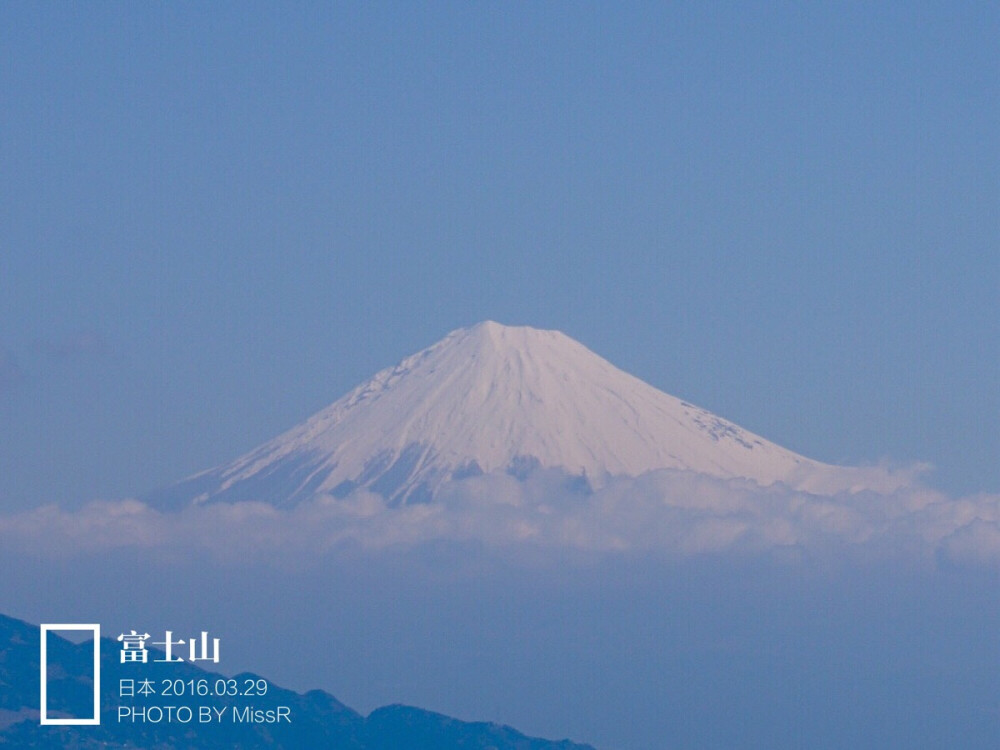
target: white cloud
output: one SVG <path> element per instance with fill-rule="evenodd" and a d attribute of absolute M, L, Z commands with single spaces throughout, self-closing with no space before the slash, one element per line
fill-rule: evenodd
<path fill-rule="evenodd" d="M 903 487 L 887 494 L 868 492 L 813 495 L 779 485 L 763 488 L 746 480 L 721 480 L 688 472 L 659 470 L 634 479 L 617 479 L 595 493 L 583 492 L 558 472 L 540 471 L 523 483 L 503 474 L 474 477 L 448 485 L 433 503 L 390 508 L 380 496 L 361 490 L 343 499 L 327 498 L 280 510 L 264 503 L 211 504 L 163 514 L 136 500 L 95 501 L 74 512 L 50 506 L 0 518 L 0 542 L 50 556 L 139 547 L 169 557 L 199 552 L 230 564 L 264 560 L 279 564 L 301 565 L 337 549 L 404 549 L 441 541 L 482 544 L 496 550 L 571 550 L 586 553 L 652 553 L 672 557 L 725 553 L 764 554 L 832 560 L 905 555 L 927 561 L 982 565 L 1000 563 L 1000 496 L 985 494 L 956 498 L 922 487 Z"/>

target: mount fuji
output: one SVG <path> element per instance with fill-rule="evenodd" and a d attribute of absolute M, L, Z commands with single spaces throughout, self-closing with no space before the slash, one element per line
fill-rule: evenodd
<path fill-rule="evenodd" d="M 257 500 L 284 507 L 317 497 L 342 498 L 362 488 L 382 496 L 390 506 L 432 501 L 444 484 L 498 471 L 523 479 L 539 469 L 560 470 L 584 492 L 602 487 L 616 477 L 635 477 L 654 470 L 680 470 L 725 479 L 746 479 L 765 487 L 780 482 L 794 489 L 825 494 L 871 490 L 888 493 L 909 480 L 882 467 L 842 467 L 811 460 L 779 446 L 697 406 L 667 394 L 621 370 L 559 331 L 508 326 L 489 321 L 452 332 L 439 342 L 382 371 L 306 421 L 230 463 L 203 472 L 145 497 L 152 506 L 173 509 L 217 501 Z"/>

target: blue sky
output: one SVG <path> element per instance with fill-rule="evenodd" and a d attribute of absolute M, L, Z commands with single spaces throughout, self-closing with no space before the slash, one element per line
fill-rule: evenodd
<path fill-rule="evenodd" d="M 361 710 L 396 701 L 612 747 L 661 748 L 665 739 L 697 747 L 994 747 L 997 730 L 999 590 L 996 563 L 941 554 L 913 565 L 905 547 L 924 530 L 968 516 L 967 493 L 1000 491 L 1000 6 L 987 3 L 361 3 L 63 4 L 0 2 L 0 537 L 0 568 L 24 573 L 0 579 L 0 610 L 36 622 L 100 622 L 113 627 L 219 631 L 227 646 L 226 670 L 250 669 L 296 688 L 324 687 Z M 270 517 L 212 506 L 205 514 L 161 518 L 135 540 L 135 504 L 96 504 L 77 514 L 24 508 L 134 496 L 232 458 L 305 418 L 375 372 L 460 327 L 485 319 L 562 330 L 625 370 L 794 450 L 827 462 L 928 461 L 938 468 L 927 480 L 955 502 L 899 535 L 900 557 L 851 557 L 853 537 L 802 565 L 730 551 L 681 562 L 551 551 L 545 561 L 475 541 L 385 554 L 337 550 L 302 568 L 280 565 L 259 526 L 307 556 Z M 967 541 L 995 551 L 998 538 L 970 528 Z M 93 582 L 123 579 L 129 591 Z M 303 657 L 302 642 L 324 644 Z"/>
<path fill-rule="evenodd" d="M 461 326 L 485 319 L 561 329 L 624 369 L 806 455 L 830 462 L 932 462 L 931 484 L 956 493 L 1000 489 L 1000 62 L 1000 10 L 985 3 L 783 4 L 535 4 L 181 5 L 4 3 L 0 11 L 0 499 L 8 508 L 138 494 L 232 457 L 306 417 L 373 373 Z"/>

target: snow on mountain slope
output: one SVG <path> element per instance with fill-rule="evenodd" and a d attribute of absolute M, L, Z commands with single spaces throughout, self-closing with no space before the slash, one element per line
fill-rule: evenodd
<path fill-rule="evenodd" d="M 748 478 L 764 486 L 779 482 L 815 493 L 868 489 L 888 492 L 906 480 L 879 468 L 834 467 L 802 457 L 695 406 L 667 394 L 622 371 L 562 333 L 486 322 L 453 332 L 434 345 L 381 372 L 305 422 L 230 463 L 195 476 L 149 498 L 155 505 L 172 506 L 216 500 L 260 500 L 283 506 L 323 494 L 341 497 L 362 486 L 397 504 L 430 500 L 444 482 L 501 470 L 522 477 L 536 468 L 553 468 L 584 479 L 594 489 L 615 476 L 636 476 L 655 469 L 680 469 L 723 478 Z"/>

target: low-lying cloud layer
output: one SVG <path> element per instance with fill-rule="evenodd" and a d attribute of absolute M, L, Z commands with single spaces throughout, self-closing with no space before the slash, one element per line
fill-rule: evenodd
<path fill-rule="evenodd" d="M 502 473 L 451 482 L 432 503 L 389 508 L 381 496 L 360 490 L 343 499 L 324 498 L 283 511 L 263 502 L 215 503 L 164 514 L 137 500 L 95 501 L 73 512 L 52 505 L 0 518 L 0 542 L 49 555 L 75 554 L 126 548 L 148 549 L 168 557 L 199 551 L 231 563 L 264 555 L 278 563 L 296 564 L 339 550 L 406 549 L 437 542 L 472 543 L 489 548 L 610 554 L 650 553 L 671 557 L 729 553 L 773 555 L 788 560 L 870 559 L 901 556 L 932 562 L 996 565 L 1000 560 L 1000 495 L 982 494 L 956 498 L 916 485 L 885 494 L 866 492 L 816 496 L 779 485 L 762 488 L 751 481 L 718 479 L 682 471 L 655 471 L 633 479 L 620 479 L 593 493 L 556 471 L 539 471 L 523 482 Z"/>

